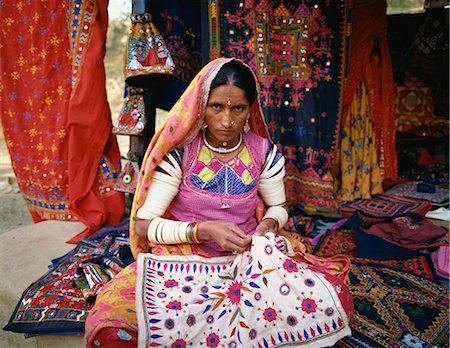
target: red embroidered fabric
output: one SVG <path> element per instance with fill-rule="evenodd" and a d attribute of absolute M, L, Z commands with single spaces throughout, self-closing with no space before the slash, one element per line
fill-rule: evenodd
<path fill-rule="evenodd" d="M 106 97 L 104 68 L 105 38 L 108 23 L 107 14 L 107 0 L 96 1 L 42 2 L 33 1 L 26 4 L 18 1 L 3 2 L 0 17 L 2 26 L 0 50 L 1 82 L 0 111 L 5 138 L 19 187 L 24 197 L 34 222 L 51 219 L 66 220 L 81 220 L 88 228 L 69 242 L 77 243 L 81 238 L 88 236 L 102 225 L 118 223 L 122 217 L 124 209 L 124 196 L 111 189 L 120 169 L 120 154 L 116 139 L 111 133 L 110 112 Z"/>
<path fill-rule="evenodd" d="M 351 49 L 349 57 L 349 68 L 348 77 L 345 84 L 343 98 L 343 117 L 347 116 L 354 96 L 361 81 L 365 82 L 369 97 L 369 101 L 376 135 L 379 162 L 382 175 L 385 179 L 390 178 L 395 180 L 397 176 L 397 159 L 395 147 L 395 140 L 394 87 L 392 71 L 392 67 L 387 38 L 387 28 L 386 5 L 385 1 L 370 0 L 366 1 L 359 0 L 353 2 L 352 9 Z"/>

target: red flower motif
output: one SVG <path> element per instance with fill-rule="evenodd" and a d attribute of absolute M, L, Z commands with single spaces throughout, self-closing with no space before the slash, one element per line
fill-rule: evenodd
<path fill-rule="evenodd" d="M 164 284 L 165 287 L 170 288 L 178 286 L 178 282 L 172 279 L 169 279 L 165 281 Z"/>
<path fill-rule="evenodd" d="M 277 318 L 277 314 L 275 310 L 272 308 L 266 308 L 263 314 L 265 320 L 271 322 Z"/>
<path fill-rule="evenodd" d="M 171 348 L 186 348 L 186 342 L 182 339 L 178 339 L 172 343 Z"/>
<path fill-rule="evenodd" d="M 218 335 L 214 333 L 210 333 L 207 338 L 206 341 L 207 346 L 210 347 L 217 347 L 219 345 L 220 341 L 220 339 Z"/>
<path fill-rule="evenodd" d="M 302 301 L 302 310 L 308 313 L 311 313 L 316 311 L 317 306 L 316 302 L 313 299 L 307 298 Z"/>
<path fill-rule="evenodd" d="M 173 301 L 169 302 L 166 306 L 166 308 L 176 310 L 181 310 L 181 304 L 180 302 L 175 300 L 176 301 Z"/>
<path fill-rule="evenodd" d="M 299 271 L 298 270 L 297 264 L 291 260 L 290 259 L 286 259 L 283 264 L 284 269 L 288 272 L 290 273 L 295 272 Z"/>
<path fill-rule="evenodd" d="M 241 292 L 242 282 L 233 282 L 229 287 L 227 294 L 227 298 L 229 298 L 230 302 L 234 304 L 238 304 L 240 301 L 242 294 Z"/>

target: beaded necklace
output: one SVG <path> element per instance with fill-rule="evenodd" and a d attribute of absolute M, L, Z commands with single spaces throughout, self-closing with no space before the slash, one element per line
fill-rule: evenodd
<path fill-rule="evenodd" d="M 243 134 L 239 133 L 239 139 L 238 143 L 234 146 L 230 148 L 220 147 L 215 147 L 210 144 L 209 143 L 206 138 L 206 132 L 207 131 L 203 132 L 203 140 L 205 144 L 206 147 L 212 151 L 222 154 L 227 154 L 233 152 L 239 148 L 242 143 L 243 139 L 242 135 Z"/>

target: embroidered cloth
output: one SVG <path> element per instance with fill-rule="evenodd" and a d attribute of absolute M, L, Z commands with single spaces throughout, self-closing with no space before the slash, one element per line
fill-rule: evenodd
<path fill-rule="evenodd" d="M 345 217 L 349 217 L 356 212 L 358 212 L 360 218 L 363 218 L 366 222 L 371 224 L 388 220 L 393 217 L 402 215 L 408 213 L 415 213 L 423 216 L 430 210 L 431 206 L 430 202 L 415 199 L 388 194 L 379 194 L 368 199 L 361 199 L 351 202 L 340 202 L 340 208 L 342 213 Z"/>
<path fill-rule="evenodd" d="M 275 0 L 237 2 L 229 0 L 209 0 L 208 24 L 210 31 L 210 54 L 212 59 L 220 56 L 240 58 L 252 67 L 258 78 L 261 89 L 261 101 L 271 137 L 279 146 L 288 162 L 286 180 L 298 188 L 292 191 L 287 187 L 288 201 L 308 213 L 317 214 L 338 214 L 334 194 L 332 170 L 335 161 L 341 109 L 342 82 L 344 69 L 344 51 L 346 40 L 345 33 L 350 2 Z"/>
<path fill-rule="evenodd" d="M 306 264 L 294 260 L 285 255 L 291 252 L 289 242 L 272 234 L 271 239 L 264 237 L 254 237 L 251 249 L 237 256 L 206 258 L 195 256 L 161 256 L 140 253 L 138 260 L 136 297 L 139 334 L 139 347 L 183 345 L 216 347 L 224 344 L 230 347 L 270 347 L 296 344 L 307 347 L 329 346 L 350 333 L 348 318 L 340 299 L 346 289 L 338 283 L 331 283 L 327 275 L 313 270 Z"/>
<path fill-rule="evenodd" d="M 345 81 L 342 116 L 345 120 L 348 116 L 358 89 L 363 81 L 368 92 L 369 103 L 373 124 L 377 154 L 382 179 L 397 179 L 397 155 L 395 147 L 395 118 L 394 107 L 395 103 L 392 65 L 387 36 L 388 25 L 386 11 L 386 1 L 372 0 L 357 0 L 352 2 L 350 51 L 349 53 L 348 74 Z"/>
<path fill-rule="evenodd" d="M 119 151 L 116 139 L 111 133 L 111 122 L 105 87 L 105 72 L 103 63 L 107 22 L 107 1 L 72 0 L 51 2 L 35 1 L 30 2 L 16 1 L 1 2 L 0 21 L 2 25 L 0 52 L 1 82 L 0 114 L 6 142 L 17 182 L 34 222 L 51 219 L 60 220 L 80 220 L 87 226 L 86 230 L 70 241 L 75 243 L 99 228 L 103 224 L 120 222 L 124 209 L 124 196 L 112 189 L 115 178 L 120 170 Z"/>
<path fill-rule="evenodd" d="M 13 312 L 8 323 L 3 329 L 7 331 L 36 334 L 80 334 L 84 332 L 84 323 L 93 303 L 89 303 L 85 300 L 82 290 L 74 284 L 76 271 L 82 262 L 92 258 L 99 250 L 100 244 L 83 240 L 71 251 L 53 265 L 48 272 L 35 281 L 24 291 Z"/>
<path fill-rule="evenodd" d="M 449 308 L 448 291 L 439 284 L 412 274 L 392 269 L 352 264 L 350 277 L 351 283 L 350 289 L 355 302 L 355 315 L 351 323 L 352 337 L 344 338 L 342 342 L 359 340 L 357 347 L 383 347 L 387 348 L 426 347 L 448 347 L 449 337 Z"/>
<path fill-rule="evenodd" d="M 389 194 L 408 197 L 431 202 L 434 206 L 447 206 L 449 203 L 450 193 L 449 189 L 433 185 L 433 192 L 420 192 L 419 185 L 424 182 L 418 181 L 409 181 L 411 182 L 400 183 L 389 189 L 386 193 Z"/>

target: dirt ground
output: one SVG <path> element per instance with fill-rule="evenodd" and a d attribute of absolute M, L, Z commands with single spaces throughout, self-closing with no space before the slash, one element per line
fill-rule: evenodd
<path fill-rule="evenodd" d="M 32 220 L 23 198 L 20 192 L 14 192 L 13 191 L 6 193 L 0 193 L 0 234 L 21 227 L 33 224 L 33 220 Z"/>
<path fill-rule="evenodd" d="M 26 206 L 24 199 L 16 185 L 16 182 L 9 155 L 4 138 L 2 126 L 0 122 L 0 234 L 16 228 L 32 224 L 33 222 Z"/>

